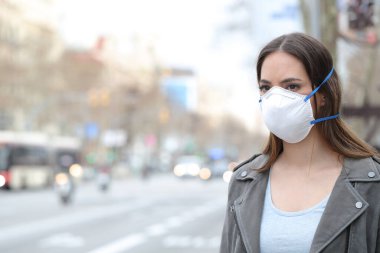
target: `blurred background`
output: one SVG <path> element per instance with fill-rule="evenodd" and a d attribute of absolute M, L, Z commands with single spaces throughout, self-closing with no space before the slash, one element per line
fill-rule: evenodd
<path fill-rule="evenodd" d="M 266 1 L 244 0 L 138 0 L 0 0 L 0 251 L 16 253 L 27 252 L 85 252 L 98 253 L 134 252 L 138 253 L 159 252 L 218 252 L 227 196 L 227 189 L 233 163 L 242 161 L 261 151 L 268 134 L 260 115 L 258 104 L 259 97 L 255 69 L 256 58 L 261 48 L 274 37 L 291 32 L 305 32 L 321 40 L 333 54 L 344 92 L 342 116 L 362 138 L 380 149 L 380 56 L 379 35 L 380 0 L 272 0 Z"/>

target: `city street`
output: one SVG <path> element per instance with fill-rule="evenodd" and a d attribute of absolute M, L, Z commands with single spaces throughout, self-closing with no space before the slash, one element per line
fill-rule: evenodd
<path fill-rule="evenodd" d="M 221 231 L 223 223 L 228 185 L 219 178 L 205 183 L 196 179 L 180 180 L 171 175 L 158 175 L 147 180 L 137 179 L 129 179 L 113 181 L 109 192 L 101 192 L 94 182 L 85 182 L 79 185 L 75 193 L 75 198 L 70 205 L 64 206 L 60 203 L 58 197 L 52 189 L 12 192 L 0 191 L 0 252 L 24 253 L 28 252 L 43 253 L 78 252 L 101 253 L 132 252 L 137 253 L 168 252 L 179 253 L 194 252 L 205 253 L 218 252 Z"/>

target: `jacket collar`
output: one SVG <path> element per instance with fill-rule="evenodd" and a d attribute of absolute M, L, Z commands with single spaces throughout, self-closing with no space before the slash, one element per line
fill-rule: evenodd
<path fill-rule="evenodd" d="M 380 181 L 380 171 L 376 168 L 376 163 L 380 163 L 379 158 L 369 157 L 370 158 L 359 159 L 349 158 L 345 158 L 343 164 L 343 169 L 342 173 L 344 172 L 348 180 L 352 182 L 357 181 Z M 255 179 L 263 173 L 257 172 L 257 169 L 264 165 L 268 159 L 268 155 L 257 155 L 254 160 L 241 166 L 240 170 L 239 168 L 240 173 L 236 175 L 236 180 L 250 180 Z M 242 172 L 246 171 L 246 175 Z"/>
<path fill-rule="evenodd" d="M 371 158 L 357 159 L 349 158 L 345 158 L 344 161 L 343 168 L 347 176 L 347 179 L 352 182 L 365 181 L 380 181 L 380 175 L 379 171 L 376 166 L 377 158 L 375 158 L 369 157 Z"/>
<path fill-rule="evenodd" d="M 261 177 L 263 173 L 259 173 L 257 170 L 262 166 L 263 166 L 268 159 L 268 155 L 254 155 L 253 160 L 249 162 L 237 167 L 239 169 L 239 173 L 236 175 L 236 179 L 240 181 L 250 180 L 254 180 L 258 177 Z"/>
<path fill-rule="evenodd" d="M 320 252 L 330 243 L 347 227 L 368 208 L 368 204 L 365 200 L 354 187 L 354 182 L 361 181 L 380 181 L 380 174 L 375 162 L 372 158 L 360 159 L 355 159 L 345 158 L 342 171 L 336 182 L 326 207 L 319 224 L 312 243 L 310 252 Z M 269 157 L 262 155 L 242 166 L 236 176 L 236 180 L 241 181 L 250 181 L 245 191 L 234 203 L 236 215 L 236 221 L 248 253 L 255 253 L 260 251 L 260 236 L 261 218 L 264 204 L 265 192 L 267 186 L 269 173 L 268 172 L 258 173 L 257 169 L 263 165 Z"/>

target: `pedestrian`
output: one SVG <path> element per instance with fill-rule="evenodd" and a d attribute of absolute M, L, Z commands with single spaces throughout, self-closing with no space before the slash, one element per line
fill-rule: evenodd
<path fill-rule="evenodd" d="M 229 186 L 227 210 L 222 235 L 220 253 L 302 253 L 313 252 L 333 253 L 348 252 L 353 253 L 380 252 L 380 162 L 377 151 L 354 134 L 343 121 L 339 114 L 342 93 L 339 79 L 329 52 L 317 39 L 301 33 L 293 33 L 278 37 L 267 44 L 259 54 L 256 68 L 260 92 L 260 105 L 263 119 L 270 132 L 269 140 L 263 152 L 236 166 Z"/>

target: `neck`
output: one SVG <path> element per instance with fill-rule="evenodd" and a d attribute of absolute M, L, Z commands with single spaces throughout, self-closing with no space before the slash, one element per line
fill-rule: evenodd
<path fill-rule="evenodd" d="M 315 127 L 313 127 L 309 134 L 305 139 L 298 143 L 289 143 L 283 142 L 283 152 L 281 155 L 281 159 L 287 164 L 292 164 L 291 168 L 299 169 L 297 168 L 303 169 L 310 166 L 318 161 L 318 162 L 331 161 L 332 159 L 336 159 L 337 155 L 332 151 L 327 143 L 323 139 Z"/>

